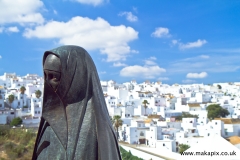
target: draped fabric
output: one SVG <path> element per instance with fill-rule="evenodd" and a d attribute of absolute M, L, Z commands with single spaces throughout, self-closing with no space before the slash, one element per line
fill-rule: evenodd
<path fill-rule="evenodd" d="M 45 52 L 43 58 L 43 65 L 48 54 L 54 54 L 60 59 L 61 65 L 61 74 L 60 83 L 55 91 L 45 81 L 44 85 L 42 117 L 40 123 L 32 159 L 39 159 L 50 160 L 54 159 L 69 160 L 89 160 L 93 159 L 104 160 L 120 160 L 121 156 L 119 150 L 118 143 L 109 116 L 96 68 L 93 61 L 87 51 L 80 47 L 76 46 L 62 46 L 55 49 Z"/>

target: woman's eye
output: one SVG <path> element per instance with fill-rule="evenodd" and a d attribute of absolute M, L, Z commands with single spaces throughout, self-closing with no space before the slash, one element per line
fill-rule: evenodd
<path fill-rule="evenodd" d="M 53 78 L 54 81 L 58 81 L 58 79 L 55 75 Z"/>

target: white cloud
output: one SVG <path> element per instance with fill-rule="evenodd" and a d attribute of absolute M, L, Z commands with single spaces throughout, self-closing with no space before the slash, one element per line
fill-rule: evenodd
<path fill-rule="evenodd" d="M 56 15 L 59 13 L 55 10 L 53 10 L 53 13 Z"/>
<path fill-rule="evenodd" d="M 186 44 L 180 43 L 179 44 L 179 48 L 183 50 L 186 49 L 195 48 L 200 47 L 207 43 L 207 41 L 206 40 L 202 40 L 198 39 L 198 40 L 194 42 L 190 42 Z"/>
<path fill-rule="evenodd" d="M 0 59 L 2 59 L 2 56 L 0 54 Z"/>
<path fill-rule="evenodd" d="M 182 80 L 182 84 L 183 83 L 191 84 L 197 82 L 195 80 L 187 79 L 186 80 Z"/>
<path fill-rule="evenodd" d="M 218 55 L 220 54 L 213 55 L 212 53 L 211 58 L 209 55 L 209 58 L 202 58 L 202 56 L 198 56 L 189 58 L 182 59 L 172 62 L 169 63 L 169 67 L 167 69 L 169 73 L 175 73 L 173 74 L 184 73 L 193 73 L 191 72 L 199 73 L 203 71 L 203 70 L 208 73 L 213 72 L 217 73 L 226 72 L 235 72 L 240 69 L 240 65 L 239 62 L 240 56 L 239 54 L 233 55 Z"/>
<path fill-rule="evenodd" d="M 167 71 L 163 68 L 160 68 L 160 67 L 156 65 L 154 66 L 144 66 L 134 65 L 132 66 L 128 66 L 124 68 L 120 71 L 120 76 L 127 77 L 135 78 L 136 77 L 140 77 L 144 79 L 153 79 L 159 76 L 162 73 Z"/>
<path fill-rule="evenodd" d="M 139 53 L 139 51 L 135 50 L 131 50 L 131 53 L 135 53 L 135 54 Z"/>
<path fill-rule="evenodd" d="M 151 65 L 149 66 L 156 65 L 157 65 L 156 62 L 153 61 L 157 59 L 158 58 L 151 56 L 153 57 L 147 58 L 149 59 L 144 60 L 146 66 L 147 64 L 148 66 Z"/>
<path fill-rule="evenodd" d="M 208 74 L 206 72 L 203 72 L 199 73 L 189 73 L 185 76 L 188 78 L 203 78 L 207 77 Z"/>
<path fill-rule="evenodd" d="M 209 59 L 211 57 L 207 55 L 201 55 L 198 57 L 205 59 Z"/>
<path fill-rule="evenodd" d="M 138 21 L 138 17 L 132 14 L 132 12 L 122 12 L 118 14 L 120 15 L 118 16 L 126 16 L 126 19 L 131 22 L 135 22 Z"/>
<path fill-rule="evenodd" d="M 15 27 L 8 27 L 6 30 L 6 31 L 11 32 L 19 32 L 19 31 L 18 27 L 14 26 Z"/>
<path fill-rule="evenodd" d="M 116 67 L 123 67 L 128 65 L 125 64 L 120 62 L 117 62 L 113 63 L 113 66 Z"/>
<path fill-rule="evenodd" d="M 43 2 L 40 0 L 13 0 L 15 1 L 7 0 L 1 0 L 0 3 L 0 24 L 15 23 L 25 24 L 28 23 L 40 24 L 44 22 L 44 19 L 43 16 L 37 11 L 43 7 Z"/>
<path fill-rule="evenodd" d="M 162 81 L 166 81 L 170 79 L 167 77 L 159 77 L 158 80 Z"/>
<path fill-rule="evenodd" d="M 178 40 L 172 40 L 172 44 L 174 45 L 178 44 Z"/>
<path fill-rule="evenodd" d="M 138 13 L 137 7 L 133 7 L 133 11 L 137 13 Z"/>
<path fill-rule="evenodd" d="M 43 25 L 37 26 L 35 29 L 27 28 L 24 33 L 24 36 L 28 38 L 36 37 L 41 39 L 45 39 L 50 38 L 59 40 L 59 44 L 65 44 L 78 45 L 89 50 L 100 50 L 101 53 L 107 55 L 107 62 L 114 61 L 125 60 L 128 55 L 137 51 L 131 50 L 129 45 L 128 47 L 128 42 L 132 41 L 138 38 L 138 32 L 133 29 L 133 28 L 122 25 L 116 26 L 112 26 L 105 20 L 101 18 L 98 18 L 94 20 L 86 17 L 77 16 L 73 18 L 66 22 L 51 21 Z"/>
<path fill-rule="evenodd" d="M 84 4 L 96 6 L 108 1 L 104 0 L 74 0 L 77 2 Z"/>
<path fill-rule="evenodd" d="M 166 37 L 170 37 L 169 30 L 168 28 L 158 27 L 160 28 L 156 28 L 155 30 L 151 35 L 151 36 L 159 38 Z"/>
<path fill-rule="evenodd" d="M 155 65 L 157 64 L 153 61 L 149 60 L 145 60 L 145 65 Z"/>
<path fill-rule="evenodd" d="M 3 27 L 0 27 L 0 33 L 2 33 L 4 29 Z"/>
<path fill-rule="evenodd" d="M 153 56 L 148 59 L 152 60 L 157 60 L 157 58 Z"/>
<path fill-rule="evenodd" d="M 100 72 L 98 73 L 100 74 L 106 74 L 106 71 L 102 71 Z"/>

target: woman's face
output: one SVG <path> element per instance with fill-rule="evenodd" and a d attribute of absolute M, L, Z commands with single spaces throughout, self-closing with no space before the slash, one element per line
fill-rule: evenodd
<path fill-rule="evenodd" d="M 61 74 L 61 68 L 60 68 L 61 66 L 60 59 L 56 56 L 52 54 L 49 54 L 46 59 L 44 65 L 44 77 L 46 82 L 52 87 L 55 92 L 60 82 Z"/>

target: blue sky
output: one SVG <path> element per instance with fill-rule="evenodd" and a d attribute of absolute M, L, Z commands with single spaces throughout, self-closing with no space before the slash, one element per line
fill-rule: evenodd
<path fill-rule="evenodd" d="M 16 0 L 12 1 L 6 0 L 0 0 L 0 72 L 1 76 L 5 72 L 14 72 L 21 76 L 31 73 L 35 73 L 42 76 L 42 58 L 44 51 L 52 49 L 59 46 L 69 44 L 81 46 L 87 50 L 92 57 L 96 65 L 101 80 L 114 80 L 119 83 L 135 80 L 140 83 L 146 80 L 155 81 L 161 81 L 168 84 L 178 83 L 181 84 L 200 83 L 209 84 L 217 82 L 240 82 L 240 1 L 215 0 L 189 1 L 176 1 L 116 0 Z"/>

